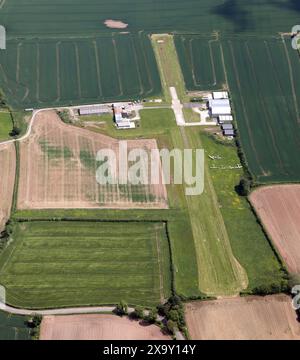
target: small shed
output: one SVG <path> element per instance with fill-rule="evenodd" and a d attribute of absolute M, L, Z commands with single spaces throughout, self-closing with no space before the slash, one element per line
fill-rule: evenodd
<path fill-rule="evenodd" d="M 220 115 L 219 118 L 219 123 L 221 124 L 231 122 L 233 121 L 233 116 L 231 115 Z"/>
<path fill-rule="evenodd" d="M 233 125 L 231 124 L 224 124 L 221 126 L 223 130 L 233 130 Z"/>
<path fill-rule="evenodd" d="M 233 129 L 229 130 L 224 130 L 223 132 L 224 136 L 229 136 L 233 137 L 235 134 Z"/>
<path fill-rule="evenodd" d="M 229 95 L 228 97 L 228 92 L 226 91 L 220 91 L 216 92 L 213 92 L 213 99 L 228 99 Z"/>

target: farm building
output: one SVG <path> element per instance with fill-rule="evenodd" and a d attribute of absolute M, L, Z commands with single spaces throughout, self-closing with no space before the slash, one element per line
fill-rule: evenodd
<path fill-rule="evenodd" d="M 224 91 L 220 92 L 213 92 L 213 99 L 228 99 L 229 95 L 228 97 L 228 92 Z"/>
<path fill-rule="evenodd" d="M 210 113 L 212 117 L 217 117 L 221 115 L 231 115 L 231 113 L 232 113 L 229 99 L 221 99 L 215 100 L 217 99 L 212 99 L 208 101 L 208 106 Z"/>
<path fill-rule="evenodd" d="M 128 113 L 125 111 L 126 110 L 119 107 L 115 106 L 113 107 L 114 113 L 114 119 L 118 129 L 130 129 L 135 128 L 135 124 L 132 122 L 130 122 Z"/>
<path fill-rule="evenodd" d="M 232 122 L 233 120 L 233 116 L 231 115 L 220 115 L 218 118 L 218 120 L 220 124 Z"/>
<path fill-rule="evenodd" d="M 224 130 L 223 133 L 224 136 L 233 137 L 235 134 L 233 129 L 227 129 L 229 130 Z"/>
<path fill-rule="evenodd" d="M 97 105 L 93 106 L 87 106 L 81 107 L 78 109 L 79 115 L 91 115 L 104 114 L 109 113 L 109 109 L 107 107 L 103 106 L 100 106 Z"/>
<path fill-rule="evenodd" d="M 127 121 L 129 120 L 125 120 L 120 122 L 117 124 L 118 129 L 134 129 L 135 127 L 135 123 L 133 122 Z"/>
<path fill-rule="evenodd" d="M 222 130 L 233 130 L 233 125 L 231 124 L 224 124 L 221 126 Z"/>

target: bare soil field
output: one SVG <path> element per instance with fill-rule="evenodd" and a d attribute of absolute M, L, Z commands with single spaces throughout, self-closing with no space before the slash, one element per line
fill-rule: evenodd
<path fill-rule="evenodd" d="M 37 114 L 30 137 L 21 142 L 20 151 L 20 176 L 18 200 L 18 208 L 23 209 L 70 208 L 168 208 L 166 186 L 161 183 L 156 185 L 109 184 L 100 185 L 96 180 L 96 172 L 100 164 L 96 159 L 97 152 L 102 149 L 112 149 L 116 155 L 116 162 L 119 162 L 119 141 L 107 136 L 76 127 L 64 124 L 54 111 L 44 111 Z M 149 154 L 151 150 L 157 148 L 156 140 L 135 140 L 127 141 L 128 153 L 131 149 L 142 148 Z M 150 164 L 143 162 L 145 173 L 149 170 Z"/>
<path fill-rule="evenodd" d="M 193 302 L 186 305 L 186 319 L 190 336 L 194 340 L 204 340 L 223 339 L 244 340 L 265 339 L 269 340 L 284 339 L 300 339 L 300 324 L 297 320 L 296 312 L 292 309 L 291 299 L 285 295 L 271 295 L 273 296 L 260 297 L 254 296 L 223 299 L 212 301 Z"/>
<path fill-rule="evenodd" d="M 300 273 L 300 185 L 276 185 L 274 186 L 263 187 L 253 192 L 250 196 L 250 200 L 262 221 L 264 226 L 285 262 L 290 273 Z"/>
<path fill-rule="evenodd" d="M 2 230 L 5 224 L 9 217 L 11 208 L 13 195 L 16 166 L 16 161 L 15 146 L 12 142 L 8 144 L 2 145 L 0 143 L 0 169 L 1 173 L 0 178 L 1 179 L 0 184 L 0 231 Z"/>
<path fill-rule="evenodd" d="M 87 315 L 51 316 L 45 316 L 42 321 L 40 332 L 40 340 L 170 340 L 169 336 L 165 335 L 161 332 L 160 328 L 155 325 L 140 325 L 138 321 L 130 320 L 125 317 L 121 318 L 114 315 L 99 315 L 89 314 Z"/>
<path fill-rule="evenodd" d="M 108 28 L 123 29 L 127 28 L 128 26 L 129 25 L 119 20 L 117 20 L 107 19 L 104 23 Z"/>

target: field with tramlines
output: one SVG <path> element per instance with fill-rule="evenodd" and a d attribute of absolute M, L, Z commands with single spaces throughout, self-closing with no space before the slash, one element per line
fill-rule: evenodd
<path fill-rule="evenodd" d="M 152 96 L 160 93 L 160 82 L 149 38 L 144 34 L 134 35 L 124 34 L 118 35 L 109 36 L 100 36 L 94 38 L 70 39 L 34 39 L 23 40 L 17 39 L 9 42 L 9 51 L 1 53 L 0 62 L 1 66 L 0 81 L 5 89 L 6 96 L 9 102 L 17 107 L 38 107 L 57 106 L 62 104 L 67 105 L 74 103 L 93 103 L 101 101 L 128 99 L 134 99 L 146 96 Z"/>
<path fill-rule="evenodd" d="M 171 283 L 170 276 L 170 264 L 168 242 L 164 223 L 130 222 L 84 222 L 76 221 L 48 222 L 17 222 L 14 232 L 14 239 L 1 255 L 0 262 L 0 283 L 6 287 L 7 302 L 12 305 L 33 308 L 47 308 L 56 307 L 104 304 L 117 304 L 121 299 L 133 304 L 139 304 L 151 306 L 169 296 Z"/>
<path fill-rule="evenodd" d="M 300 118 L 300 88 L 298 79 L 300 78 L 300 59 L 297 51 L 292 49 L 289 38 L 285 37 L 223 37 L 218 40 L 206 39 L 201 36 L 189 35 L 176 36 L 177 49 L 182 66 L 186 84 L 189 90 L 208 90 L 216 87 L 220 88 L 228 85 L 232 98 L 232 102 L 239 133 L 239 140 L 243 148 L 250 171 L 258 183 L 290 181 L 300 181 L 300 160 L 297 156 L 300 138 L 299 126 Z"/>

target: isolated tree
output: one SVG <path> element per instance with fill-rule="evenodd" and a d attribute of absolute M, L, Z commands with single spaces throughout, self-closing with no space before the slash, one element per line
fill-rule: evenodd
<path fill-rule="evenodd" d="M 246 178 L 242 178 L 240 181 L 238 188 L 238 191 L 241 196 L 248 196 L 250 192 L 251 188 L 251 182 L 250 180 Z"/>
<path fill-rule="evenodd" d="M 10 136 L 14 136 L 12 137 L 20 135 L 21 131 L 19 127 L 15 126 L 13 126 L 13 128 L 11 132 L 10 131 Z"/>

